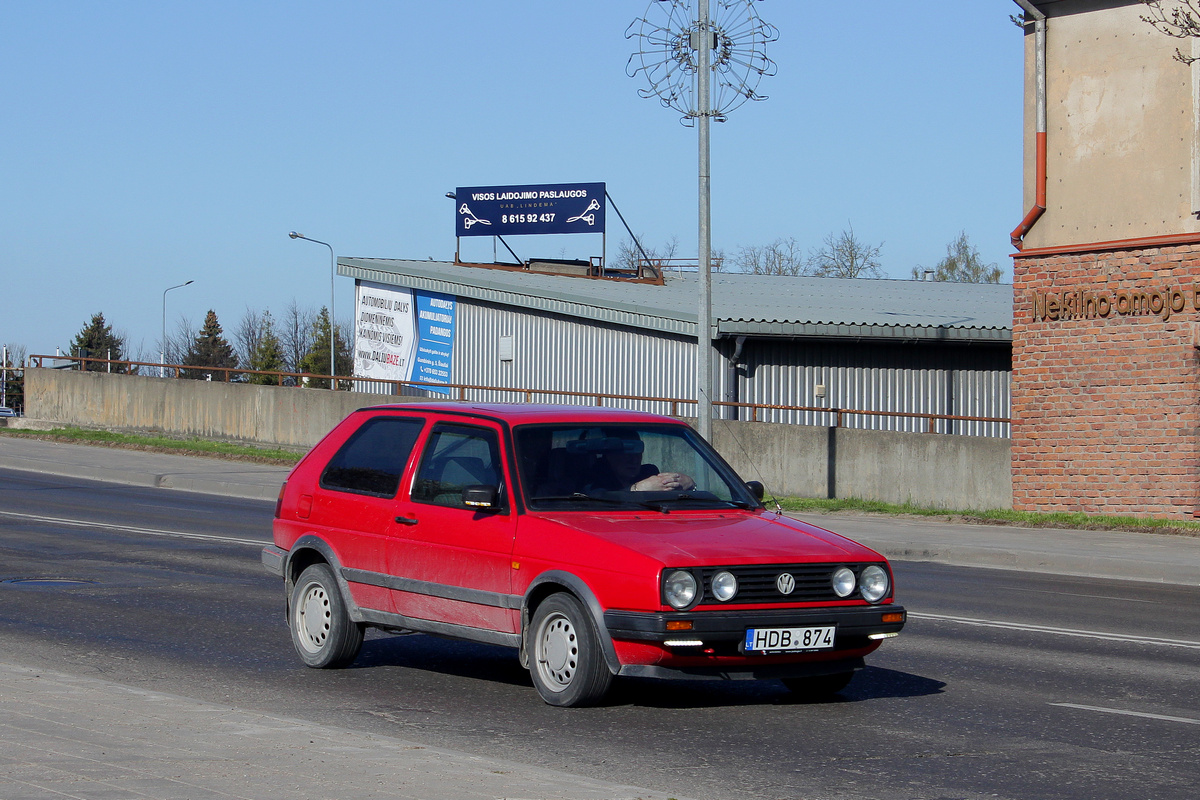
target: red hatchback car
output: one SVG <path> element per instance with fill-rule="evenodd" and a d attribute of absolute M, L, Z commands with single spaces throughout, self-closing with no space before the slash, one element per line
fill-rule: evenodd
<path fill-rule="evenodd" d="M 285 580 L 288 622 L 295 648 L 306 665 L 319 668 L 345 667 L 358 656 L 366 626 L 392 632 L 417 631 L 516 648 L 543 700 L 555 706 L 581 706 L 599 702 L 615 676 L 728 679 L 780 679 L 795 692 L 818 695 L 840 691 L 884 639 L 898 635 L 906 612 L 893 602 L 891 569 L 883 556 L 841 536 L 763 508 L 763 485 L 744 482 L 691 427 L 675 419 L 637 412 L 576 407 L 430 402 L 359 409 L 336 427 L 295 467 L 281 490 L 274 517 L 274 545 L 263 549 L 263 564 Z"/>

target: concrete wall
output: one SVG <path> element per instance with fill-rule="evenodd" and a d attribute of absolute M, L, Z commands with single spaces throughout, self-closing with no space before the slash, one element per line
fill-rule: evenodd
<path fill-rule="evenodd" d="M 26 370 L 26 414 L 27 418 L 110 429 L 163 432 L 168 434 L 272 444 L 308 449 L 354 409 L 366 406 L 414 399 L 395 396 L 284 387 L 117 375 L 103 373 L 31 368 Z"/>
<path fill-rule="evenodd" d="M 775 495 L 854 498 L 958 509 L 1011 508 L 1010 445 L 1007 439 L 830 428 L 784 424 L 714 420 L 715 446 L 746 480 L 761 480 Z M 408 400 L 397 396 L 142 377 L 31 368 L 26 371 L 27 415 L 32 420 L 111 429 L 148 431 L 298 447 L 310 447 L 356 407 Z"/>
<path fill-rule="evenodd" d="M 775 494 L 806 497 L 854 498 L 950 509 L 1008 509 L 1012 508 L 1011 451 L 1009 439 L 746 422 L 722 421 L 714 421 L 714 444 L 745 480 L 760 480 Z"/>

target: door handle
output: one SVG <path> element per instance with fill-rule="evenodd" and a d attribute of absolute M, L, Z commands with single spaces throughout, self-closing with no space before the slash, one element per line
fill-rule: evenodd
<path fill-rule="evenodd" d="M 404 525 L 408 526 L 412 526 L 418 524 L 418 519 L 411 517 L 399 516 L 395 516 L 395 522 Z"/>

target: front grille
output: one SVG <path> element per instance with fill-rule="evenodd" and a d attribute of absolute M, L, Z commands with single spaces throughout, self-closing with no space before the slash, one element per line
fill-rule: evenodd
<path fill-rule="evenodd" d="M 796 603 L 823 602 L 862 599 L 857 589 L 849 597 L 839 598 L 832 589 L 832 574 L 839 568 L 845 566 L 852 570 L 857 577 L 868 564 L 831 563 L 821 564 L 745 565 L 722 567 L 708 567 L 697 570 L 703 586 L 704 596 L 702 602 L 706 604 L 714 603 L 722 605 L 776 603 Z M 711 591 L 711 581 L 714 575 L 723 571 L 730 571 L 738 580 L 738 590 L 735 598 L 724 602 L 717 600 Z M 782 594 L 777 587 L 777 578 L 784 573 L 792 575 L 796 588 L 789 594 Z"/>

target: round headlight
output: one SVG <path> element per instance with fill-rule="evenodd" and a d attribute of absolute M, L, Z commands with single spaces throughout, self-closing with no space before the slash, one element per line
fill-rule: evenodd
<path fill-rule="evenodd" d="M 867 567 L 862 571 L 860 581 L 860 590 L 864 599 L 872 603 L 878 602 L 887 595 L 889 588 L 889 580 L 886 571 L 878 566 L 872 565 Z"/>
<path fill-rule="evenodd" d="M 683 570 L 675 570 L 668 575 L 664 584 L 664 596 L 668 604 L 677 609 L 682 609 L 691 605 L 697 594 L 697 582 L 695 578 L 690 572 Z"/>
<path fill-rule="evenodd" d="M 834 572 L 832 578 L 832 587 L 835 594 L 839 597 L 847 597 L 854 591 L 856 581 L 854 573 L 848 568 L 842 567 Z"/>
<path fill-rule="evenodd" d="M 712 579 L 710 587 L 713 595 L 720 601 L 724 602 L 731 599 L 736 595 L 738 588 L 738 583 L 736 577 L 731 573 L 727 571 L 723 571 L 716 574 Z"/>

